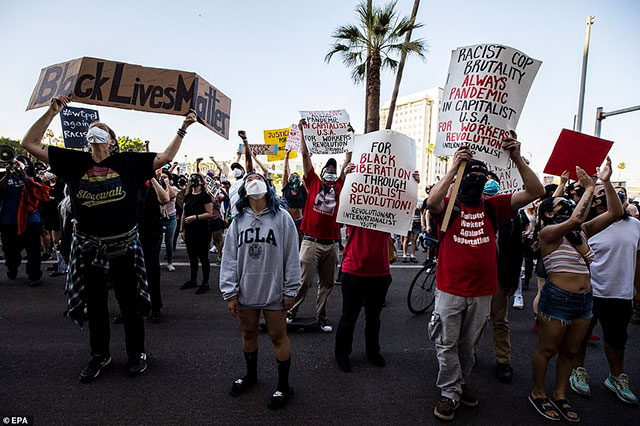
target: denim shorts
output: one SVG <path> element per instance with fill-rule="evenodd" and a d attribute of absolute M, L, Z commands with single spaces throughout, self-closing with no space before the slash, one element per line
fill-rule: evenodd
<path fill-rule="evenodd" d="M 572 320 L 587 320 L 592 318 L 593 299 L 591 290 L 585 293 L 576 293 L 564 290 L 556 286 L 548 278 L 542 289 L 538 305 L 538 311 L 544 317 L 558 320 L 566 324 L 570 324 Z"/>

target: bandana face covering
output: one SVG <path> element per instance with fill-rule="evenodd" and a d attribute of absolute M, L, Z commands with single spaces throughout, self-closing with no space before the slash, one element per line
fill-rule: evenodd
<path fill-rule="evenodd" d="M 463 179 L 460 186 L 459 197 L 462 204 L 471 206 L 478 205 L 480 201 L 487 180 L 486 176 L 482 176 L 474 174 L 470 174 Z"/>
<path fill-rule="evenodd" d="M 94 144 L 106 144 L 108 141 L 108 133 L 104 130 L 98 127 L 92 127 L 87 133 L 86 137 L 88 142 Z"/>

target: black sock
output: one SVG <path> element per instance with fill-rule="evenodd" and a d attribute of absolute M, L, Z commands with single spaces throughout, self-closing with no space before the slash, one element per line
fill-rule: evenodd
<path fill-rule="evenodd" d="M 244 355 L 247 367 L 247 374 L 244 378 L 251 381 L 257 380 L 257 370 L 258 350 L 252 352 L 244 352 Z"/>
<path fill-rule="evenodd" d="M 289 374 L 291 362 L 291 358 L 287 359 L 289 360 L 284 361 L 276 360 L 278 372 L 278 384 L 276 390 L 280 391 L 285 392 L 289 390 Z"/>

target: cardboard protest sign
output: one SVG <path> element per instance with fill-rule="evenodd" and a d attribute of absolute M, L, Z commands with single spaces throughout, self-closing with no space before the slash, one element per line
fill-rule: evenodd
<path fill-rule="evenodd" d="M 520 174 L 517 168 L 510 158 L 506 168 L 496 167 L 490 164 L 487 164 L 488 170 L 496 175 L 500 182 L 500 188 L 499 194 L 512 194 L 524 190 L 524 183 Z"/>
<path fill-rule="evenodd" d="M 285 159 L 287 138 L 289 134 L 289 128 L 282 128 L 284 129 L 267 130 L 263 131 L 265 144 L 273 144 L 277 145 L 277 151 L 275 155 L 268 155 L 267 159 L 269 162 L 276 161 L 281 161 Z M 293 151 L 289 156 L 290 159 L 296 158 L 297 154 Z"/>
<path fill-rule="evenodd" d="M 405 235 L 411 227 L 414 210 L 416 208 L 418 184 L 412 176 L 416 168 L 416 145 L 414 140 L 400 133 L 389 129 L 356 136 L 354 144 L 352 158 L 356 166 L 355 171 L 347 175 L 340 197 L 337 222 L 364 228 Z"/>
<path fill-rule="evenodd" d="M 348 113 L 344 110 L 329 110 L 327 111 L 300 111 L 301 117 L 306 119 L 307 123 L 303 128 L 305 141 L 309 151 L 314 154 L 339 154 L 347 152 L 353 137 L 352 133 L 348 130 L 350 121 Z"/>
<path fill-rule="evenodd" d="M 516 129 L 527 95 L 542 62 L 510 47 L 494 44 L 483 44 L 458 48 L 452 52 L 450 66 L 441 106 L 434 153 L 440 156 L 450 156 L 463 144 L 470 145 L 474 158 L 499 167 L 506 168 L 510 156 L 502 147 L 502 139 L 508 135 L 508 131 Z"/>
<path fill-rule="evenodd" d="M 63 137 L 65 147 L 70 148 L 83 148 L 87 146 L 86 136 L 90 125 L 94 122 L 99 120 L 99 115 L 97 110 L 84 108 L 64 107 L 60 113 Z"/>
<path fill-rule="evenodd" d="M 251 152 L 255 155 L 270 155 L 272 156 L 277 155 L 278 148 L 276 144 L 249 144 L 249 148 Z M 239 147 L 240 150 L 244 150 L 243 144 L 240 144 Z"/>
<path fill-rule="evenodd" d="M 290 128 L 286 143 L 285 148 L 294 152 L 300 152 L 301 135 L 297 124 L 292 124 Z"/>
<path fill-rule="evenodd" d="M 591 176 L 596 175 L 596 168 L 600 166 L 604 161 L 614 142 L 577 132 L 563 129 L 560 134 L 552 153 L 544 169 L 544 173 L 557 176 L 561 176 L 564 171 L 569 171 L 571 179 L 578 180 L 575 167 L 580 166 L 585 172 Z"/>
<path fill-rule="evenodd" d="M 51 98 L 62 95 L 70 97 L 72 101 L 88 104 L 184 116 L 191 108 L 196 111 L 199 122 L 222 137 L 229 139 L 229 127 L 231 100 L 196 73 L 156 68 L 86 57 L 43 68 L 26 110 L 48 106 Z"/>

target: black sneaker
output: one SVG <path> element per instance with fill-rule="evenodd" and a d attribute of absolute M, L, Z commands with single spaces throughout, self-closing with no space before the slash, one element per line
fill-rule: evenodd
<path fill-rule="evenodd" d="M 82 371 L 80 374 L 80 382 L 89 382 L 98 377 L 103 369 L 107 367 L 111 362 L 111 356 L 103 357 L 93 357 L 86 367 Z"/>
<path fill-rule="evenodd" d="M 379 352 L 374 354 L 367 353 L 367 357 L 372 364 L 379 367 L 385 367 L 386 363 L 384 359 Z"/>
<path fill-rule="evenodd" d="M 246 376 L 238 379 L 234 382 L 230 391 L 230 395 L 235 397 L 240 395 L 250 390 L 257 383 L 257 379 L 251 379 Z"/>
<path fill-rule="evenodd" d="M 336 362 L 340 370 L 346 373 L 350 372 L 351 370 L 351 364 L 348 356 L 336 356 Z"/>
<path fill-rule="evenodd" d="M 638 310 L 634 309 L 633 312 L 632 317 L 630 321 L 631 323 L 636 325 L 640 325 L 640 310 Z"/>
<path fill-rule="evenodd" d="M 61 272 L 56 271 L 52 272 L 49 276 L 53 278 L 60 276 L 66 275 L 66 273 L 62 272 Z"/>
<path fill-rule="evenodd" d="M 272 410 L 275 410 L 283 408 L 294 392 L 292 387 L 289 386 L 288 390 L 284 391 L 276 390 L 271 396 L 268 401 L 267 407 Z"/>
<path fill-rule="evenodd" d="M 513 368 L 507 363 L 497 363 L 496 368 L 496 377 L 500 382 L 507 383 L 511 381 L 513 373 Z"/>
<path fill-rule="evenodd" d="M 318 322 L 322 331 L 326 333 L 330 333 L 333 331 L 333 327 L 332 326 L 326 318 L 324 319 L 319 319 Z"/>
<path fill-rule="evenodd" d="M 128 374 L 131 376 L 136 376 L 140 375 L 145 372 L 148 366 L 146 353 L 142 353 L 137 357 L 129 358 L 127 365 Z"/>
<path fill-rule="evenodd" d="M 152 312 L 149 318 L 152 323 L 161 323 L 163 319 L 163 317 L 160 311 L 156 311 Z"/>
<path fill-rule="evenodd" d="M 473 392 L 466 385 L 462 385 L 462 392 L 460 398 L 460 402 L 465 405 L 469 407 L 474 407 L 478 406 L 479 402 L 477 398 Z"/>
<path fill-rule="evenodd" d="M 210 288 L 209 285 L 199 285 L 195 293 L 196 294 L 203 294 L 209 291 Z"/>
<path fill-rule="evenodd" d="M 121 324 L 124 322 L 124 318 L 122 314 L 119 314 L 113 318 L 112 323 L 115 324 Z"/>
<path fill-rule="evenodd" d="M 51 259 L 51 254 L 49 253 L 43 253 L 41 256 L 41 261 L 46 261 L 50 259 Z"/>
<path fill-rule="evenodd" d="M 32 287 L 37 287 L 41 285 L 42 283 L 40 279 L 38 278 L 39 279 L 31 280 L 30 278 L 29 283 L 29 285 Z"/>
<path fill-rule="evenodd" d="M 445 420 L 452 420 L 454 417 L 455 410 L 459 407 L 459 403 L 449 398 L 442 396 L 438 402 L 434 410 L 434 415 L 439 418 Z"/>
<path fill-rule="evenodd" d="M 7 275 L 8 279 L 12 280 L 16 278 L 17 276 L 17 270 L 7 270 Z"/>
<path fill-rule="evenodd" d="M 192 281 L 186 281 L 180 288 L 180 290 L 184 290 L 189 289 L 196 288 L 197 286 L 196 282 Z"/>

